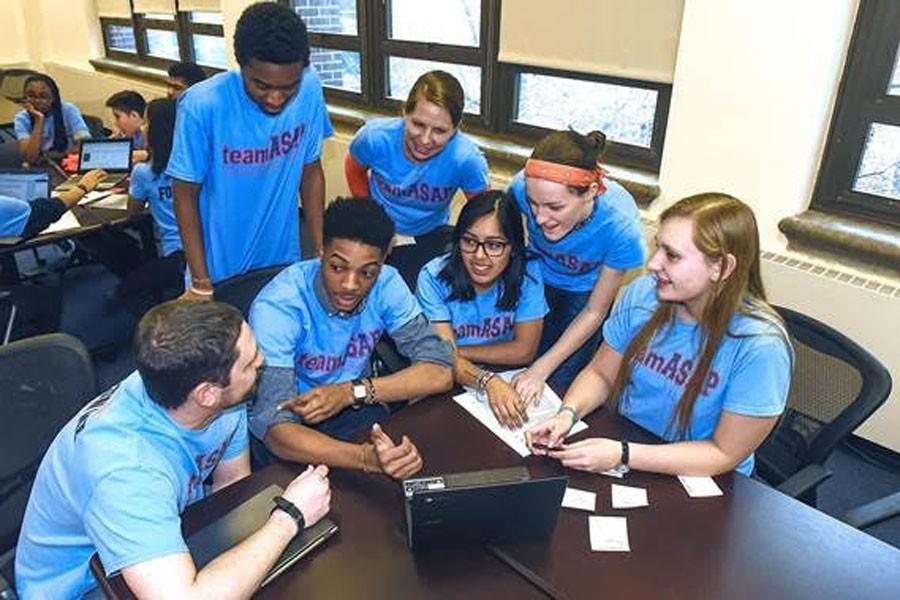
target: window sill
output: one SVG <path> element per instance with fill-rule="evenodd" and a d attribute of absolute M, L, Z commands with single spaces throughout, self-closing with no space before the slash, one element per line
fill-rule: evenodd
<path fill-rule="evenodd" d="M 168 73 L 164 70 L 126 62 L 107 58 L 97 58 L 89 61 L 92 66 L 98 71 L 112 73 L 129 77 L 141 80 L 145 82 L 155 83 L 165 85 Z"/>
<path fill-rule="evenodd" d="M 532 148 L 502 138 L 473 133 L 467 133 L 485 154 L 493 174 L 510 177 L 523 168 L 526 160 L 530 156 Z M 650 172 L 613 165 L 605 165 L 611 177 L 625 187 L 634 197 L 639 207 L 646 208 L 661 194 L 657 175 Z M 393 116 L 389 114 L 329 103 L 328 108 L 333 123 L 337 131 L 350 137 L 369 119 L 374 117 Z"/>
<path fill-rule="evenodd" d="M 813 210 L 808 210 L 802 213 L 782 219 L 777 226 L 788 239 L 789 248 L 824 258 L 847 263 L 855 267 L 894 278 L 900 278 L 900 229 L 892 226 L 849 216 L 839 215 Z"/>

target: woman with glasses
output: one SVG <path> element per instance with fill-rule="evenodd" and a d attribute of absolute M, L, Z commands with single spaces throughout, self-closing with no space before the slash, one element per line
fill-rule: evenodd
<path fill-rule="evenodd" d="M 539 257 L 550 311 L 545 323 L 537 361 L 515 379 L 514 385 L 526 402 L 538 397 L 546 382 L 561 396 L 593 354 L 600 342 L 600 329 L 627 271 L 644 264 L 645 244 L 638 211 L 633 198 L 621 185 L 609 179 L 598 163 L 606 146 L 606 136 L 598 130 L 585 135 L 569 130 L 550 133 L 537 144 L 523 170 L 512 179 L 509 191 L 526 217 L 529 236 L 529 249 Z"/>
<path fill-rule="evenodd" d="M 489 191 L 472 198 L 463 208 L 453 231 L 451 251 L 430 261 L 418 275 L 417 298 L 439 335 L 456 346 L 454 373 L 457 382 L 486 392 L 490 406 L 500 423 L 507 427 L 518 427 L 526 420 L 525 405 L 512 386 L 489 371 L 478 368 L 476 364 L 513 367 L 530 363 L 537 350 L 547 308 L 539 264 L 527 261 L 521 216 L 510 196 L 498 191 Z"/>
<path fill-rule="evenodd" d="M 41 157 L 56 160 L 76 149 L 78 141 L 91 137 L 89 130 L 78 108 L 73 104 L 61 100 L 59 90 L 54 80 L 47 75 L 36 74 L 26 78 L 24 86 L 25 109 L 16 114 L 14 121 L 14 128 L 19 146 L 19 152 L 23 162 L 33 164 L 38 163 Z"/>

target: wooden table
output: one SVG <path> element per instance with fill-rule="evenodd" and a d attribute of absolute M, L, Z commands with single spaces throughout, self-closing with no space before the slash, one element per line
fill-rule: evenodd
<path fill-rule="evenodd" d="M 632 472 L 621 481 L 602 476 L 568 471 L 571 486 L 597 492 L 597 515 L 627 515 L 631 553 L 591 553 L 588 538 L 588 513 L 563 509 L 552 538 L 543 542 L 504 544 L 489 551 L 479 547 L 412 555 L 402 534 L 403 499 L 398 485 L 382 477 L 333 469 L 332 516 L 342 531 L 259 593 L 258 598 L 496 598 L 505 600 L 536 597 L 571 598 L 900 598 L 900 551 L 775 491 L 760 482 L 731 474 L 715 478 L 725 494 L 719 498 L 690 499 L 674 477 Z M 426 475 L 522 464 L 523 460 L 448 398 L 431 398 L 397 413 L 383 427 L 393 436 L 410 435 L 423 455 Z M 271 483 L 286 484 L 300 467 L 276 464 L 191 507 L 185 512 L 184 531 L 189 534 Z M 589 430 L 578 436 L 601 435 L 648 441 L 650 436 L 624 420 L 601 411 L 588 418 Z M 624 511 L 610 509 L 610 483 L 616 482 L 648 488 L 650 507 Z M 550 459 L 529 457 L 523 462 L 534 476 L 558 473 L 564 469 Z M 122 592 L 120 577 L 111 582 Z"/>

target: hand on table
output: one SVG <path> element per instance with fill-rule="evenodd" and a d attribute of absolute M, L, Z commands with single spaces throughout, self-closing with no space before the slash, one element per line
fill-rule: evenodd
<path fill-rule="evenodd" d="M 314 468 L 310 466 L 290 483 L 283 493 L 283 497 L 293 503 L 303 515 L 306 526 L 308 527 L 316 523 L 329 512 L 331 495 L 327 466 L 320 465 Z"/>
<path fill-rule="evenodd" d="M 308 424 L 317 424 L 331 417 L 352 404 L 352 393 L 349 382 L 319 386 L 298 395 L 293 398 L 282 403 L 278 409 L 287 410 L 299 416 Z"/>
<path fill-rule="evenodd" d="M 519 427 L 528 420 L 526 409 L 527 405 L 514 387 L 499 376 L 495 376 L 487 382 L 486 391 L 490 407 L 500 424 L 505 427 L 512 429 Z"/>
<path fill-rule="evenodd" d="M 93 190 L 106 178 L 107 174 L 105 171 L 98 169 L 90 170 L 82 176 L 79 183 L 89 191 Z"/>
<path fill-rule="evenodd" d="M 398 480 L 406 479 L 420 470 L 424 464 L 416 447 L 407 436 L 403 436 L 399 445 L 394 443 L 378 424 L 373 424 L 370 434 L 370 439 L 374 449 L 374 453 L 379 467 L 387 475 Z"/>
<path fill-rule="evenodd" d="M 526 406 L 537 402 L 543 392 L 546 380 L 546 378 L 535 370 L 534 366 L 517 374 L 512 380 L 512 385 L 521 397 Z"/>
<path fill-rule="evenodd" d="M 525 436 L 527 445 L 533 454 L 540 455 L 548 455 L 547 449 L 535 447 L 536 444 L 552 449 L 560 446 L 573 425 L 570 412 L 562 412 L 526 431 Z"/>
<path fill-rule="evenodd" d="M 615 467 L 619 464 L 622 454 L 622 442 L 605 438 L 591 438 L 570 444 L 565 444 L 556 449 L 552 449 L 546 454 L 550 457 L 558 460 L 566 467 L 589 472 L 601 472 L 609 470 Z"/>

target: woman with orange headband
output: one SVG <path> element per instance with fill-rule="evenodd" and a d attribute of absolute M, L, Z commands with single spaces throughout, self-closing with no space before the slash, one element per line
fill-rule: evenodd
<path fill-rule="evenodd" d="M 550 133 L 538 143 L 524 169 L 513 178 L 509 190 L 526 216 L 529 249 L 540 258 L 550 312 L 546 317 L 537 361 L 514 380 L 516 389 L 526 402 L 535 398 L 547 383 L 560 394 L 566 390 L 580 370 L 587 364 L 600 342 L 600 329 L 627 270 L 641 266 L 645 256 L 644 237 L 634 199 L 621 185 L 607 178 L 598 162 L 606 146 L 605 134 L 597 131 L 585 135 L 570 130 Z"/>

